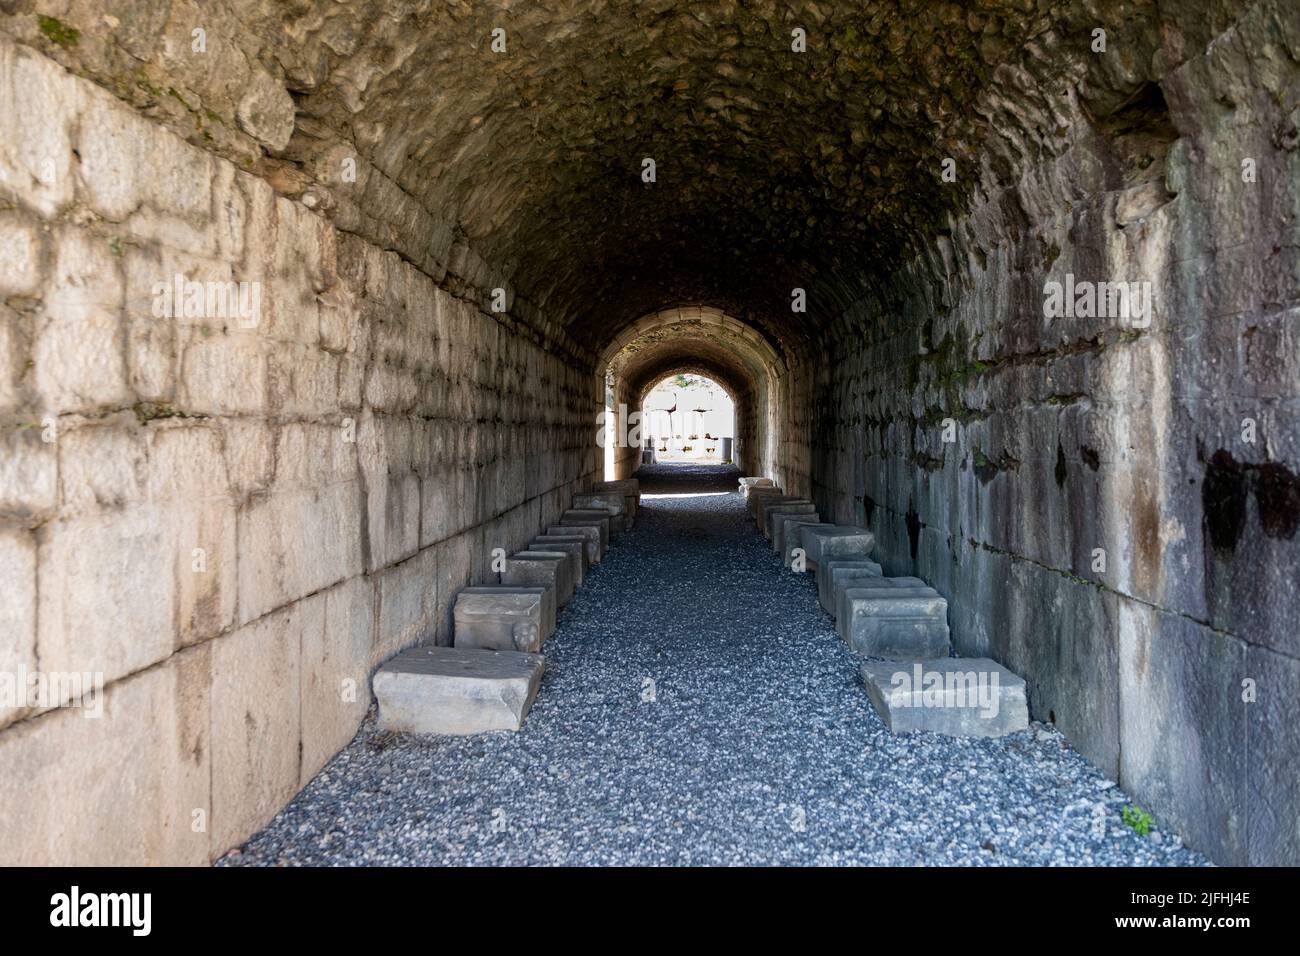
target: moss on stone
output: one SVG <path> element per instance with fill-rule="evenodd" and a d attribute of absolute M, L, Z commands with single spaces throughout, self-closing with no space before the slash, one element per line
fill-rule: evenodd
<path fill-rule="evenodd" d="M 40 31 L 50 41 L 62 47 L 71 48 L 76 46 L 80 38 L 80 31 L 54 17 L 39 14 L 37 18 Z"/>

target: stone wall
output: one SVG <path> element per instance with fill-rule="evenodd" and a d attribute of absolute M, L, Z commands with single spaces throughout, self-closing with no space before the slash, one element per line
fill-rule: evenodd
<path fill-rule="evenodd" d="M 590 368 L 512 317 L 482 310 L 487 292 L 448 272 L 436 275 L 337 226 L 226 159 L 188 143 L 38 53 L 0 36 L 0 532 L 0 672 L 102 674 L 102 717 L 50 700 L 0 711 L 0 863 L 205 863 L 258 829 L 352 737 L 369 704 L 369 677 L 379 662 L 411 643 L 450 638 L 449 602 L 459 585 L 485 580 L 490 549 L 520 547 L 597 473 L 590 423 L 601 397 Z M 246 282 L 246 313 L 230 314 L 204 296 L 172 318 L 161 312 L 178 275 L 182 282 Z"/>
<path fill-rule="evenodd" d="M 1222 863 L 1300 863 L 1300 733 L 1288 712 L 1300 680 L 1300 639 L 1291 623 L 1300 615 L 1300 477 L 1300 153 L 1297 149 L 1300 27 L 1287 3 L 1256 4 L 1219 37 L 1100 116 L 1074 100 L 1058 123 L 1071 137 L 1058 157 L 1018 169 L 1015 185 L 990 190 L 929 252 L 847 313 L 824 347 L 836 357 L 821 374 L 814 403 L 815 495 L 837 519 L 864 521 L 875 531 L 887 574 L 919 573 L 947 596 L 959 653 L 994 657 L 1028 679 L 1033 717 L 1056 723 L 1077 748 L 1189 841 Z M 1155 290 L 1152 320 L 1044 317 L 1045 282 L 1144 280 Z"/>

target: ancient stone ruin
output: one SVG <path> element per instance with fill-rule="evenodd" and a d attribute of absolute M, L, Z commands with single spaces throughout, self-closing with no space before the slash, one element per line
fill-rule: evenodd
<path fill-rule="evenodd" d="M 1038 746 L 1115 790 L 1201 858 L 1228 864 L 1300 864 L 1300 186 L 1300 9 L 1294 1 L 866 0 L 427 2 L 420 0 L 15 0 L 0 10 L 0 864 L 195 864 L 281 853 L 276 818 L 342 750 L 435 733 L 453 750 L 465 735 L 508 734 L 497 770 L 568 734 L 593 733 L 584 761 L 641 730 L 665 742 L 664 773 L 720 773 L 767 748 L 807 747 L 807 766 L 843 758 L 812 729 L 787 737 L 764 720 L 803 721 L 809 693 L 844 711 L 848 753 L 934 753 L 916 740 L 973 740 L 964 754 Z M 668 466 L 643 468 L 638 423 L 646 396 L 669 375 L 706 375 L 736 405 L 723 485 L 695 499 Z M 613 833 L 666 803 L 596 798 L 617 769 L 569 771 L 551 743 L 559 771 L 518 778 L 573 789 Z M 734 695 L 762 732 L 737 730 L 706 703 L 744 672 L 729 654 L 779 675 Z M 885 862 L 950 862 L 857 829 L 842 801 L 843 846 L 886 846 Z M 772 771 L 773 808 L 815 847 L 817 818 Z M 1151 852 L 1108 808 L 1097 813 L 1109 848 Z M 952 842 L 973 853 L 1017 852 L 1013 838 L 970 838 L 954 823 Z M 717 815 L 744 822 L 742 787 L 718 786 Z M 487 787 L 494 773 L 467 763 L 466 786 Z"/>

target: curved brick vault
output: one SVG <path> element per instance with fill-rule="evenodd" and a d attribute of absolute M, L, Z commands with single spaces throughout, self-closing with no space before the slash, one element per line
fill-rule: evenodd
<path fill-rule="evenodd" d="M 995 658 L 1027 679 L 1031 710 L 1196 846 L 1222 862 L 1300 862 L 1300 722 L 1291 719 L 1300 679 L 1300 478 L 1300 14 L 1293 0 L 977 0 L 751 0 L 432 2 L 425 0 L 20 0 L 0 4 L 0 584 L 0 673 L 48 669 L 101 673 L 107 719 L 83 723 L 57 700 L 0 703 L 0 861 L 208 862 L 261 826 L 352 737 L 370 702 L 369 674 L 402 647 L 450 640 L 450 603 L 460 586 L 487 581 L 491 549 L 520 547 L 603 473 L 595 431 L 604 406 L 635 405 L 655 379 L 682 369 L 714 376 L 738 398 L 738 461 L 815 502 L 824 519 L 869 526 L 887 574 L 919 574 L 946 597 L 958 653 Z M 259 313 L 159 311 L 156 290 L 180 281 L 254 283 Z M 1050 311 L 1049 289 L 1125 281 L 1146 289 L 1147 312 Z M 363 689 L 343 708 L 333 692 L 343 680 Z M 1258 704 L 1242 706 L 1243 680 L 1259 688 Z M 635 469 L 635 449 L 622 449 L 617 473 Z M 87 787 L 54 785 L 84 771 Z"/>

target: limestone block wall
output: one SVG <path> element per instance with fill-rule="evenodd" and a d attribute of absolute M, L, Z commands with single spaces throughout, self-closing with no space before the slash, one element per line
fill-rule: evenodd
<path fill-rule="evenodd" d="M 1194 52 L 1113 114 L 1096 119 L 1078 105 L 1062 122 L 1072 137 L 1058 159 L 1025 167 L 1014 186 L 992 192 L 912 266 L 848 313 L 825 345 L 836 357 L 819 378 L 814 405 L 815 495 L 837 519 L 864 521 L 875 531 L 887 574 L 920 574 L 947 596 L 956 647 L 964 655 L 991 655 L 1028 679 L 1033 717 L 1055 723 L 1079 750 L 1204 852 L 1223 863 L 1300 863 L 1300 740 L 1291 705 L 1300 682 L 1300 595 L 1300 425 L 1300 152 L 1297 147 L 1300 34 L 1288 4 L 1257 4 L 1206 50 Z M 1045 318 L 1045 282 L 1149 281 L 1155 297 L 1150 326 L 1113 317 Z"/>
<path fill-rule="evenodd" d="M 492 547 L 517 548 L 560 512 L 598 467 L 589 423 L 601 397 L 590 370 L 506 316 L 482 311 L 478 291 L 444 281 L 275 192 L 267 181 L 145 119 L 114 95 L 0 36 L 0 590 L 0 675 L 94 674 L 104 682 L 98 708 L 65 708 L 67 685 L 42 698 L 7 696 L 0 715 L 0 863 L 205 863 L 261 826 L 351 738 L 369 705 L 369 675 L 382 660 L 412 643 L 450 639 L 450 599 L 462 584 L 484 581 Z M 245 284 L 243 310 L 220 306 L 225 282 Z"/>

